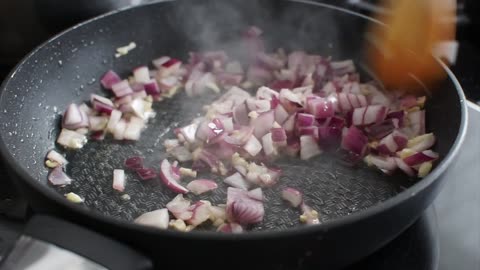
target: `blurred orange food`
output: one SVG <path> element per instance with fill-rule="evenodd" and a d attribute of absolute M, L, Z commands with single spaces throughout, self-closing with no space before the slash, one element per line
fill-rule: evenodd
<path fill-rule="evenodd" d="M 428 86 L 446 77 L 445 73 L 432 56 L 432 51 L 445 48 L 445 44 L 455 39 L 455 24 L 456 0 L 392 0 L 388 1 L 384 0 L 383 4 L 389 12 L 377 15 L 377 19 L 384 23 L 387 27 L 372 24 L 369 30 L 367 38 L 368 42 L 367 53 L 368 59 L 373 70 L 387 88 L 395 89 L 414 90 L 418 84 L 413 76 Z"/>

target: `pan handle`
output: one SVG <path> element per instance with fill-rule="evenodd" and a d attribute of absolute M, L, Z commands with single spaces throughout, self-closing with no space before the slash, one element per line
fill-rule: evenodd
<path fill-rule="evenodd" d="M 63 269 L 86 270 L 146 270 L 153 269 L 152 263 L 149 259 L 125 245 L 77 225 L 48 216 L 36 215 L 30 219 L 26 226 L 23 234 L 19 237 L 6 258 L 1 262 L 0 270 L 18 270 L 23 269 L 38 270 L 42 269 L 57 270 Z"/>

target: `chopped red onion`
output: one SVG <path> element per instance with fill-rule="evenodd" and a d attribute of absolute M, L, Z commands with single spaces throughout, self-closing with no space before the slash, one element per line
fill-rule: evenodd
<path fill-rule="evenodd" d="M 160 92 L 168 92 L 168 91 L 178 85 L 178 78 L 174 76 L 168 76 L 170 77 L 161 78 L 159 81 L 158 85 L 151 87 L 150 91 L 156 93 L 156 94 L 160 94 Z"/>
<path fill-rule="evenodd" d="M 262 113 L 256 118 L 251 120 L 251 124 L 250 125 L 254 127 L 254 129 L 253 133 L 256 138 L 261 138 L 270 131 L 275 121 L 274 111 L 270 109 L 270 111 Z"/>
<path fill-rule="evenodd" d="M 378 146 L 377 149 L 379 153 L 385 155 L 389 155 L 397 152 L 398 151 L 402 150 L 407 144 L 408 139 L 407 139 L 406 135 L 405 135 L 398 131 L 395 131 L 385 137 L 380 141 Z"/>
<path fill-rule="evenodd" d="M 113 110 L 110 115 L 110 117 L 107 126 L 107 130 L 111 132 L 114 132 L 116 125 L 118 124 L 122 117 L 122 113 L 121 112 L 117 110 Z"/>
<path fill-rule="evenodd" d="M 177 182 L 176 178 L 173 174 L 172 170 L 172 166 L 168 160 L 164 159 L 161 163 L 160 170 L 160 176 L 163 182 L 168 188 L 174 192 L 183 194 L 188 193 L 188 189 L 182 186 Z"/>
<path fill-rule="evenodd" d="M 375 139 L 379 140 L 392 133 L 396 127 L 395 122 L 394 124 L 394 119 L 386 119 L 381 123 L 368 126 L 364 128 L 365 133 L 367 134 L 369 138 Z"/>
<path fill-rule="evenodd" d="M 114 189 L 120 192 L 124 192 L 125 188 L 125 175 L 124 170 L 119 169 L 115 169 L 113 172 L 113 186 L 112 184 L 113 189 Z"/>
<path fill-rule="evenodd" d="M 284 122 L 282 127 L 284 128 L 287 133 L 292 133 L 294 130 L 296 122 L 297 117 L 296 114 L 293 114 L 289 116 L 285 122 Z"/>
<path fill-rule="evenodd" d="M 226 211 L 229 221 L 236 222 L 240 224 L 253 224 L 261 222 L 263 220 L 264 212 L 264 207 L 262 201 L 255 200 L 249 197 L 247 191 L 241 189 L 229 187 L 227 191 L 227 204 Z"/>
<path fill-rule="evenodd" d="M 88 125 L 88 117 L 86 113 L 79 108 L 76 104 L 72 103 L 67 108 L 63 116 L 62 123 L 62 127 L 68 129 L 73 130 L 81 128 L 89 126 Z"/>
<path fill-rule="evenodd" d="M 409 166 L 415 166 L 420 164 L 426 162 L 438 159 L 439 155 L 436 153 L 430 150 L 424 150 L 426 151 L 419 152 L 405 158 L 402 160 Z"/>
<path fill-rule="evenodd" d="M 241 174 L 237 172 L 224 179 L 224 183 L 225 183 L 233 187 L 238 188 L 244 190 L 248 190 L 250 186 L 250 183 L 245 180 Z"/>
<path fill-rule="evenodd" d="M 219 226 L 217 230 L 218 232 L 227 233 L 241 233 L 244 231 L 242 226 L 236 223 L 225 223 L 220 226 Z"/>
<path fill-rule="evenodd" d="M 275 109 L 275 122 L 276 122 L 281 125 L 282 124 L 288 119 L 289 115 L 288 113 L 283 106 L 284 105 L 278 104 Z"/>
<path fill-rule="evenodd" d="M 256 93 L 256 98 L 260 100 L 271 100 L 279 97 L 279 93 L 276 91 L 264 86 L 263 86 L 259 88 L 258 89 Z"/>
<path fill-rule="evenodd" d="M 210 217 L 210 211 L 211 203 L 207 201 L 199 201 L 189 207 L 189 209 L 192 213 L 192 217 L 191 218 L 187 220 L 187 223 L 194 226 L 197 226 L 208 220 Z"/>
<path fill-rule="evenodd" d="M 54 150 L 51 150 L 47 153 L 46 158 L 49 160 L 58 164 L 59 166 L 66 165 L 68 162 L 63 155 Z"/>
<path fill-rule="evenodd" d="M 389 172 L 394 171 L 397 167 L 397 165 L 393 157 L 384 157 L 378 156 L 370 155 L 366 157 L 369 163 L 370 163 L 376 166 L 380 170 Z"/>
<path fill-rule="evenodd" d="M 132 156 L 134 157 L 127 158 L 124 163 L 124 164 L 127 168 L 136 170 L 139 169 L 143 168 L 143 157 L 137 156 Z"/>
<path fill-rule="evenodd" d="M 409 176 L 411 177 L 415 176 L 415 171 L 409 166 L 400 158 L 396 158 L 395 156 L 394 160 L 398 168 L 399 168 L 405 173 Z"/>
<path fill-rule="evenodd" d="M 368 139 L 362 132 L 362 131 L 355 127 L 356 126 L 352 126 L 346 130 L 343 135 L 341 144 L 342 148 L 348 151 L 350 151 L 359 156 L 364 156 L 365 153 L 367 149 Z"/>
<path fill-rule="evenodd" d="M 135 68 L 133 71 L 133 75 L 136 82 L 139 83 L 145 84 L 149 82 L 150 81 L 150 77 L 149 70 L 147 66 L 142 66 Z"/>
<path fill-rule="evenodd" d="M 313 136 L 305 135 L 300 137 L 300 158 L 303 160 L 307 160 L 322 153 L 322 151 L 319 146 L 317 142 Z"/>
<path fill-rule="evenodd" d="M 256 156 L 262 149 L 262 145 L 258 139 L 254 136 L 250 136 L 250 137 L 247 141 L 243 147 L 244 150 L 252 156 Z"/>
<path fill-rule="evenodd" d="M 137 175 L 143 180 L 149 180 L 157 177 L 157 175 L 154 169 L 148 168 L 138 168 L 137 170 L 136 168 Z"/>
<path fill-rule="evenodd" d="M 121 79 L 119 75 L 112 70 L 108 70 L 103 76 L 100 81 L 103 87 L 107 89 L 111 89 L 113 85 L 121 81 Z"/>
<path fill-rule="evenodd" d="M 314 98 L 316 99 L 311 99 L 307 101 L 307 107 L 310 113 L 316 118 L 324 118 L 333 117 L 334 115 L 334 108 L 332 102 L 327 99 L 321 98 Z"/>
<path fill-rule="evenodd" d="M 248 114 L 249 112 L 246 103 L 242 103 L 235 106 L 235 108 L 233 110 L 233 118 L 235 122 L 236 123 L 240 125 L 248 125 L 250 120 L 249 119 Z"/>
<path fill-rule="evenodd" d="M 48 179 L 52 185 L 60 186 L 63 185 L 69 185 L 72 181 L 72 180 L 67 174 L 63 172 L 63 170 L 61 166 L 58 166 L 51 170 L 48 175 Z"/>
<path fill-rule="evenodd" d="M 421 135 L 414 138 L 408 141 L 407 147 L 412 150 L 415 151 L 420 152 L 428 149 L 432 147 L 435 143 L 436 139 L 433 133 L 429 133 L 427 134 Z"/>
<path fill-rule="evenodd" d="M 263 192 L 261 188 L 256 188 L 249 191 L 248 191 L 247 195 L 251 198 L 258 201 L 263 201 L 264 199 L 264 197 Z"/>
<path fill-rule="evenodd" d="M 141 132 L 145 126 L 145 124 L 144 120 L 138 117 L 132 116 L 126 126 L 123 135 L 123 139 L 128 140 L 139 140 L 140 138 Z"/>
<path fill-rule="evenodd" d="M 282 190 L 282 198 L 287 201 L 294 207 L 298 207 L 302 204 L 303 200 L 303 196 L 301 192 L 296 189 L 288 187 Z"/>
<path fill-rule="evenodd" d="M 160 87 L 157 82 L 156 80 L 152 79 L 153 80 L 146 81 L 144 84 L 145 92 L 149 95 L 156 96 L 154 95 L 159 95 L 161 92 Z"/>
<path fill-rule="evenodd" d="M 92 103 L 93 109 L 100 113 L 105 113 L 109 115 L 110 115 L 113 109 L 113 102 L 109 99 L 98 95 L 92 94 L 90 98 L 90 103 Z"/>
<path fill-rule="evenodd" d="M 167 203 L 166 207 L 175 217 L 175 218 L 183 220 L 187 220 L 191 218 L 193 214 L 190 210 L 190 206 L 191 202 L 190 201 L 185 199 L 182 194 L 178 194 L 173 200 L 168 203 Z"/>
<path fill-rule="evenodd" d="M 196 139 L 195 135 L 197 131 L 198 125 L 199 124 L 193 123 L 191 124 L 186 126 L 179 129 L 180 132 L 183 136 L 186 141 L 190 143 L 195 143 Z"/>
<path fill-rule="evenodd" d="M 124 139 L 124 135 L 127 124 L 126 120 L 122 119 L 120 119 L 117 124 L 116 124 L 112 133 L 115 140 L 122 140 Z"/>
<path fill-rule="evenodd" d="M 262 138 L 262 148 L 266 156 L 270 157 L 278 154 L 277 150 L 274 144 L 273 143 L 272 137 L 272 133 L 266 133 Z M 286 141 L 285 139 L 285 143 L 286 145 Z"/>
<path fill-rule="evenodd" d="M 160 57 L 156 59 L 152 60 L 152 64 L 158 69 L 158 68 L 162 67 L 162 65 L 168 62 L 171 58 L 167 56 L 164 56 Z"/>
<path fill-rule="evenodd" d="M 287 137 L 286 132 L 284 128 L 272 128 L 271 131 L 271 135 L 273 143 L 277 146 L 286 146 L 287 144 Z"/>
<path fill-rule="evenodd" d="M 298 113 L 297 116 L 297 122 L 296 122 L 299 127 L 306 127 L 313 126 L 315 122 L 315 117 L 311 114 L 302 113 Z"/>
<path fill-rule="evenodd" d="M 198 179 L 190 182 L 186 187 L 193 193 L 197 195 L 216 189 L 218 186 L 213 180 L 205 179 Z"/>
<path fill-rule="evenodd" d="M 57 143 L 67 148 L 76 149 L 82 148 L 85 143 L 86 145 L 87 140 L 86 136 L 77 132 L 63 128 L 60 133 L 57 139 Z"/>
<path fill-rule="evenodd" d="M 130 86 L 128 80 L 124 80 L 112 85 L 112 90 L 116 97 L 122 97 L 133 93 L 133 91 Z"/>
<path fill-rule="evenodd" d="M 164 208 L 162 209 L 156 210 L 142 214 L 134 220 L 134 223 L 157 228 L 162 229 L 167 229 L 169 224 L 170 217 L 169 216 L 168 209 Z"/>
<path fill-rule="evenodd" d="M 365 107 L 357 108 L 353 111 L 352 120 L 352 124 L 356 126 L 361 126 L 368 125 L 376 123 L 380 123 L 385 119 L 386 115 L 388 109 L 384 106 L 380 105 L 372 105 Z"/>

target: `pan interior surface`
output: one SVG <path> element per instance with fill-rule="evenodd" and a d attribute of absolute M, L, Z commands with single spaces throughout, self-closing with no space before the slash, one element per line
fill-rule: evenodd
<path fill-rule="evenodd" d="M 339 59 L 354 59 L 358 66 L 361 61 L 363 31 L 366 21 L 359 17 L 333 9 L 286 1 L 178 1 L 153 4 L 123 11 L 90 22 L 65 33 L 40 48 L 23 62 L 4 85 L 0 103 L 1 136 L 8 150 L 16 161 L 38 184 L 47 185 L 47 170 L 43 164 L 45 154 L 55 146 L 55 139 L 59 132 L 60 119 L 64 109 L 71 102 L 80 103 L 89 99 L 91 93 L 105 94 L 99 85 L 99 77 L 110 68 L 125 76 L 134 68 L 162 55 L 170 55 L 186 61 L 190 50 L 225 49 L 235 56 L 239 35 L 249 25 L 256 25 L 262 28 L 269 48 L 300 49 Z M 122 169 L 125 158 L 136 155 L 146 156 L 146 164 L 158 169 L 160 160 L 165 158 L 163 140 L 174 137 L 173 129 L 188 122 L 202 112 L 202 107 L 211 97 L 205 97 L 204 100 L 188 98 L 183 92 L 174 97 L 155 104 L 157 115 L 137 143 L 115 142 L 108 139 L 102 142 L 90 142 L 80 150 L 67 152 L 68 161 L 67 172 L 74 180 L 70 186 L 55 189 L 58 196 L 72 191 L 85 198 L 85 206 L 111 217 L 128 221 L 147 211 L 163 208 L 176 195 L 156 180 L 143 182 L 133 173 L 127 172 L 126 193 L 130 195 L 130 200 L 123 200 L 120 194 L 111 188 L 113 169 Z M 319 212 L 321 221 L 330 220 L 369 208 L 390 198 L 415 183 L 401 174 L 386 176 L 380 172 L 363 167 L 350 167 L 325 154 L 309 161 L 286 159 L 275 163 L 284 170 L 279 184 L 265 191 L 266 198 L 264 222 L 253 226 L 251 230 L 278 230 L 298 226 L 300 211 L 290 207 L 280 199 L 280 190 L 289 185 L 305 192 L 305 202 Z M 445 82 L 445 94 L 432 97 L 427 104 L 427 129 L 436 133 L 438 139 L 436 149 L 442 157 L 446 156 L 454 142 L 460 126 L 461 111 L 458 94 L 450 82 Z M 212 193 L 200 196 L 188 195 L 192 200 L 207 199 L 216 204 L 226 202 L 226 187 L 219 177 L 214 177 L 220 187 Z M 115 49 L 134 41 L 138 47 L 125 56 L 115 59 Z M 449 114 L 443 114 L 445 108 L 449 108 Z"/>

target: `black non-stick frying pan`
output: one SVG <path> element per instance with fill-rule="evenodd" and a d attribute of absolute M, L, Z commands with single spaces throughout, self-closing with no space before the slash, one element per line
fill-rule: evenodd
<path fill-rule="evenodd" d="M 313 263 L 321 266 L 340 267 L 366 256 L 388 242 L 414 221 L 435 197 L 444 181 L 441 176 L 457 153 L 466 129 L 466 110 L 461 87 L 449 70 L 449 78 L 441 84 L 427 103 L 427 129 L 435 132 L 438 140 L 435 149 L 442 156 L 431 174 L 420 181 L 409 179 L 400 174 L 389 176 L 367 168 L 346 166 L 325 155 L 307 162 L 280 161 L 284 174 L 279 185 L 266 192 L 266 215 L 263 223 L 253 227 L 251 232 L 239 235 L 228 235 L 205 231 L 185 233 L 157 230 L 131 224 L 131 220 L 145 212 L 164 207 L 175 195 L 161 184 L 140 182 L 134 175 L 128 175 L 127 192 L 132 198 L 128 201 L 123 200 L 111 188 L 112 170 L 122 166 L 125 157 L 141 154 L 154 166 L 164 157 L 162 141 L 173 136 L 172 130 L 201 111 L 202 103 L 183 94 L 155 105 L 157 115 L 138 143 L 90 142 L 81 150 L 67 153 L 69 164 L 66 171 L 74 180 L 70 186 L 56 189 L 49 186 L 43 161 L 47 151 L 55 147 L 61 113 L 68 103 L 88 100 L 90 93 L 102 93 L 98 78 L 107 70 L 112 69 L 125 76 L 134 68 L 162 55 L 186 59 L 188 52 L 215 48 L 228 50 L 237 42 L 240 32 L 249 25 L 256 25 L 263 29 L 269 48 L 301 49 L 340 59 L 352 58 L 361 65 L 364 27 L 370 19 L 348 11 L 307 1 L 231 1 L 210 0 L 206 1 L 166 1 L 114 12 L 74 27 L 43 44 L 22 61 L 3 84 L 0 103 L 0 117 L 1 153 L 12 169 L 12 175 L 36 212 L 53 214 L 89 227 L 127 243 L 151 256 L 159 266 L 167 267 L 179 266 L 227 267 L 273 265 L 283 269 L 293 269 L 299 265 Z M 296 186 L 305 191 L 307 201 L 320 210 L 322 225 L 302 226 L 298 223 L 298 213 L 282 203 L 277 193 L 286 184 Z M 138 47 L 124 57 L 114 58 L 115 49 L 135 41 Z M 74 205 L 62 197 L 69 190 L 85 197 L 85 205 Z M 225 188 L 219 188 L 210 199 L 216 203 L 226 202 Z"/>

